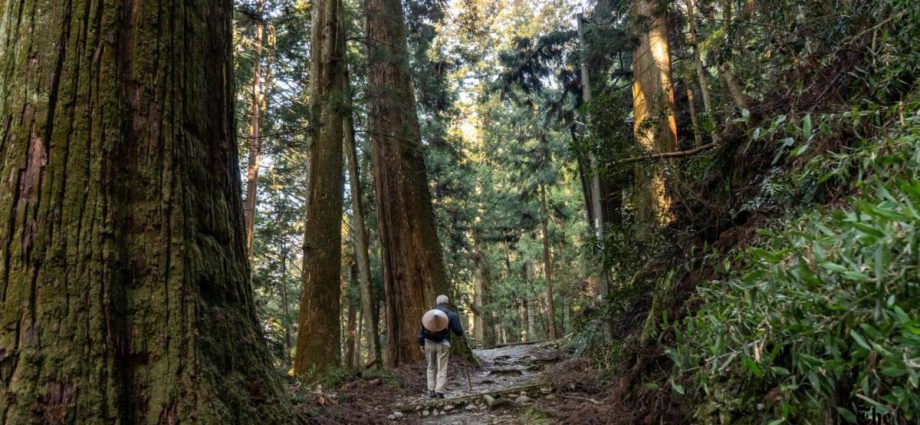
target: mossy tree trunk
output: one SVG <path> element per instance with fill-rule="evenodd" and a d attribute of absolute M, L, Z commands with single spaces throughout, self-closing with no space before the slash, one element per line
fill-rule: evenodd
<path fill-rule="evenodd" d="M 713 124 L 715 119 L 713 113 L 708 74 L 704 68 L 696 24 L 695 7 L 695 0 L 685 0 L 687 12 L 687 17 L 690 41 L 693 51 L 694 70 L 695 70 L 703 101 L 705 117 L 710 122 L 712 127 L 711 136 L 713 142 L 719 142 L 718 135 Z M 695 125 L 695 132 L 699 134 L 699 128 Z M 688 89 L 688 94 L 692 93 L 692 89 Z M 701 144 L 697 139 L 697 145 Z M 688 82 L 688 87 L 691 86 Z"/>
<path fill-rule="evenodd" d="M 296 417 L 273 373 L 266 345 L 259 331 L 248 274 L 233 107 L 230 0 L 101 2 L 84 0 L 0 1 L 0 400 L 0 424 L 293 423 Z"/>
<path fill-rule="evenodd" d="M 343 92 L 345 72 L 344 38 L 340 36 L 342 7 L 340 0 L 320 0 L 313 3 L 313 24 L 311 30 L 311 114 L 313 121 L 310 127 L 310 169 L 304 243 L 303 285 L 294 369 L 299 374 L 341 365 L 341 326 L 340 319 L 341 277 L 341 231 L 343 207 Z"/>
<path fill-rule="evenodd" d="M 654 154 L 675 151 L 677 140 L 674 90 L 671 81 L 671 69 L 667 14 L 661 3 L 655 0 L 635 0 L 631 6 L 633 30 L 638 41 L 633 53 L 633 70 L 635 79 L 633 87 L 634 121 L 634 137 L 640 148 L 647 153 Z M 637 204 L 640 221 L 654 228 L 672 221 L 671 200 L 666 188 L 664 167 L 657 163 L 642 163 L 637 168 Z"/>
<path fill-rule="evenodd" d="M 416 338 L 422 314 L 433 304 L 435 293 L 447 293 L 448 286 L 436 229 L 423 154 L 416 104 L 407 55 L 406 33 L 402 5 L 399 0 L 365 0 L 366 34 L 368 42 L 368 67 L 369 131 L 373 150 L 372 161 L 375 184 L 379 232 L 381 240 L 387 339 L 384 358 L 387 367 L 395 367 L 404 362 L 421 360 L 422 356 L 417 348 Z"/>

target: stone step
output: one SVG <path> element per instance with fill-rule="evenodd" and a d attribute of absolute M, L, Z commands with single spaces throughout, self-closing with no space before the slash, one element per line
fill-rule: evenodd
<path fill-rule="evenodd" d="M 518 399 L 522 394 L 535 399 L 541 394 L 549 394 L 552 390 L 551 385 L 543 382 L 535 382 L 527 384 L 485 392 L 481 392 L 442 399 L 435 399 L 414 403 L 395 405 L 394 410 L 406 413 L 417 413 L 424 416 L 423 412 L 429 412 L 436 411 L 440 413 L 449 413 L 466 409 L 477 409 L 494 408 L 505 405 L 517 405 L 514 400 Z"/>

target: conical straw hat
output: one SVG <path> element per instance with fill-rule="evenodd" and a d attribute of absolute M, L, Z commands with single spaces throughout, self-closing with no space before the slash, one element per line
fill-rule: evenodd
<path fill-rule="evenodd" d="M 431 332 L 440 332 L 447 328 L 449 320 L 447 315 L 439 309 L 433 309 L 428 311 L 423 315 L 422 322 L 423 327 Z"/>

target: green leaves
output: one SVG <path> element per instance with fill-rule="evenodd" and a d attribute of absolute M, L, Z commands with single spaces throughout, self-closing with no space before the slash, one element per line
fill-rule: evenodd
<path fill-rule="evenodd" d="M 771 231 L 759 231 L 763 241 L 733 260 L 734 269 L 729 280 L 700 289 L 698 296 L 703 305 L 697 315 L 685 320 L 684 329 L 670 355 L 685 373 L 692 372 L 708 395 L 719 394 L 719 406 L 748 414 L 758 410 L 753 404 L 769 396 L 783 402 L 763 405 L 773 422 L 819 422 L 830 406 L 847 423 L 859 423 L 864 415 L 897 418 L 920 416 L 920 315 L 917 277 L 920 261 L 917 251 L 920 239 L 918 174 L 915 169 L 910 180 L 887 184 L 879 180 L 863 189 L 863 195 L 850 210 L 814 211 Z M 834 406 L 845 393 L 844 405 Z M 803 131 L 810 128 L 806 119 Z"/>
<path fill-rule="evenodd" d="M 838 414 L 845 420 L 849 423 L 857 423 L 857 419 L 856 415 L 849 410 L 841 407 L 836 407 Z"/>
<path fill-rule="evenodd" d="M 851 330 L 849 334 L 856 342 L 856 343 L 862 347 L 867 350 L 871 350 L 871 348 L 863 337 L 857 332 L 855 330 Z"/>
<path fill-rule="evenodd" d="M 759 378 L 765 376 L 762 370 L 752 358 L 748 356 L 742 356 L 742 363 L 748 371 L 750 371 L 755 377 Z"/>
<path fill-rule="evenodd" d="M 673 379 L 669 381 L 672 389 L 677 393 L 681 395 L 684 395 L 686 391 L 685 392 L 685 388 L 681 385 L 677 383 L 676 383 Z"/>

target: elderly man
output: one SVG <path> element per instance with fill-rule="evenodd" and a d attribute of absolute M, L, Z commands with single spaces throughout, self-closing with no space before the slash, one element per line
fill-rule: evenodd
<path fill-rule="evenodd" d="M 447 380 L 447 373 L 450 345 L 450 333 L 452 332 L 459 337 L 464 337 L 464 332 L 458 316 L 448 308 L 448 297 L 440 294 L 436 299 L 436 304 L 435 308 L 426 312 L 422 319 L 422 325 L 420 329 L 418 338 L 419 348 L 426 357 L 427 361 L 427 385 L 430 398 L 444 398 L 443 390 Z"/>

